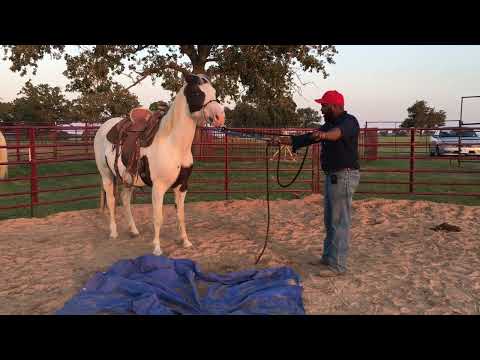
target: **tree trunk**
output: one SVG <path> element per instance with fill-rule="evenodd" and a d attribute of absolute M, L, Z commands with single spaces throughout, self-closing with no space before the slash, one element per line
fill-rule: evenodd
<path fill-rule="evenodd" d="M 205 67 L 205 62 L 203 62 L 199 63 L 193 64 L 193 73 L 196 74 L 206 74 Z"/>
<path fill-rule="evenodd" d="M 211 46 L 198 45 L 196 50 L 194 45 L 181 45 L 181 51 L 186 54 L 189 58 L 192 64 L 193 72 L 195 74 L 204 74 L 206 73 L 205 69 L 206 61 L 210 52 Z"/>

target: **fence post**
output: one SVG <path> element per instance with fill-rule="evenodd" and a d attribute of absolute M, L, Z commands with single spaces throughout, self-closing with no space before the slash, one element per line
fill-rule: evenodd
<path fill-rule="evenodd" d="M 394 130 L 394 143 L 395 153 L 395 157 L 399 156 L 398 155 L 397 144 L 397 132 L 398 131 Z"/>
<path fill-rule="evenodd" d="M 312 158 L 312 193 L 320 193 L 320 158 L 319 160 L 320 145 L 315 143 L 312 147 L 311 160 Z"/>
<path fill-rule="evenodd" d="M 54 129 L 53 131 L 54 149 L 54 159 L 57 160 L 58 158 L 58 134 L 57 129 Z"/>
<path fill-rule="evenodd" d="M 410 146 L 411 144 L 410 151 L 410 162 L 409 183 L 409 192 L 413 194 L 414 188 L 414 180 L 415 160 L 415 128 L 410 128 Z"/>
<path fill-rule="evenodd" d="M 36 158 L 35 135 L 35 128 L 30 127 L 29 130 L 29 144 L 30 160 L 30 164 L 31 172 L 30 170 L 31 196 L 31 217 L 35 216 L 34 215 L 34 208 L 38 203 L 38 188 L 37 165 Z"/>
<path fill-rule="evenodd" d="M 427 133 L 423 132 L 425 140 L 425 155 L 429 155 L 430 151 L 429 153 L 428 139 L 428 135 L 425 136 L 425 134 Z"/>
<path fill-rule="evenodd" d="M 224 154 L 224 163 L 225 161 L 224 168 L 224 188 L 226 200 L 230 199 L 229 198 L 229 186 L 228 167 L 228 163 L 229 159 L 228 154 L 228 136 L 226 131 L 224 134 L 225 147 Z"/>
<path fill-rule="evenodd" d="M 363 133 L 363 139 L 362 154 L 363 160 L 366 160 L 367 146 L 366 148 L 367 141 L 368 121 L 367 123 L 366 121 L 365 126 Z"/>
<path fill-rule="evenodd" d="M 88 124 L 89 123 L 85 122 L 84 133 L 83 138 L 85 149 L 86 154 L 90 153 L 89 152 L 89 144 L 88 146 L 89 138 L 89 131 Z"/>
<path fill-rule="evenodd" d="M 17 127 L 15 130 L 16 144 L 17 148 L 16 149 L 16 153 L 17 161 L 20 161 L 20 147 L 19 149 L 20 143 L 20 137 L 19 130 Z"/>

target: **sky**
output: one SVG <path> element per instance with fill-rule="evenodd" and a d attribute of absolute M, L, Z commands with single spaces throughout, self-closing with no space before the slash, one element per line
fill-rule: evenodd
<path fill-rule="evenodd" d="M 345 96 L 345 107 L 348 112 L 356 116 L 362 126 L 368 121 L 370 126 L 395 127 L 392 123 L 374 124 L 370 122 L 402 122 L 407 116 L 407 108 L 417 100 L 424 100 L 436 109 L 446 111 L 448 120 L 457 120 L 460 116 L 460 100 L 462 96 L 480 96 L 480 46 L 476 45 L 449 46 L 425 45 L 417 46 L 407 45 L 337 45 L 338 54 L 334 56 L 335 64 L 327 65 L 328 76 L 325 80 L 321 74 L 301 73 L 299 78 L 308 85 L 302 86 L 301 93 L 295 93 L 294 99 L 298 107 L 311 107 L 319 111 L 321 107 L 312 100 L 322 95 L 324 91 L 334 89 L 339 91 Z M 0 59 L 0 101 L 10 101 L 15 98 L 25 82 L 31 77 L 33 84 L 47 83 L 51 86 L 59 86 L 64 90 L 68 81 L 61 73 L 66 69 L 63 61 L 46 59 L 41 62 L 36 76 L 28 75 L 23 77 L 9 70 L 10 63 Z M 158 85 L 152 86 L 151 81 L 147 80 L 131 90 L 139 97 L 140 104 L 146 106 L 155 101 L 168 99 L 170 94 Z M 480 122 L 480 99 L 464 99 L 463 114 L 463 122 Z"/>

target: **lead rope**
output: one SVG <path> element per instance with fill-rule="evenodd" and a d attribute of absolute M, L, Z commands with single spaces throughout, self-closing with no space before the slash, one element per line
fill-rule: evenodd
<path fill-rule="evenodd" d="M 267 228 L 266 235 L 263 247 L 260 253 L 255 262 L 255 265 L 257 265 L 262 257 L 264 253 L 267 246 L 269 237 L 270 221 L 270 205 L 269 174 L 269 151 L 268 153 L 269 148 L 269 144 L 267 142 L 265 155 L 266 163 L 266 190 L 267 212 Z M 280 164 L 281 148 L 278 144 L 279 152 L 278 150 L 277 168 L 276 172 L 277 178 L 277 182 L 281 187 L 286 188 L 292 185 L 296 180 L 303 168 L 308 152 L 309 146 L 307 146 L 302 162 L 296 174 L 293 179 L 287 184 L 281 184 L 279 177 L 279 168 Z"/>

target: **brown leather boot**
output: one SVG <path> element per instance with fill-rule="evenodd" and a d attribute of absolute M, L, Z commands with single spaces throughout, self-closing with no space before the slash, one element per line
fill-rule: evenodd
<path fill-rule="evenodd" d="M 309 261 L 308 263 L 309 265 L 318 266 L 328 266 L 328 264 L 327 262 L 322 259 L 324 258 L 319 258 L 321 259 L 316 259 L 312 261 Z"/>
<path fill-rule="evenodd" d="M 325 267 L 319 270 L 315 275 L 321 277 L 334 277 L 341 276 L 345 275 L 345 272 L 340 272 L 329 266 L 325 266 Z"/>

